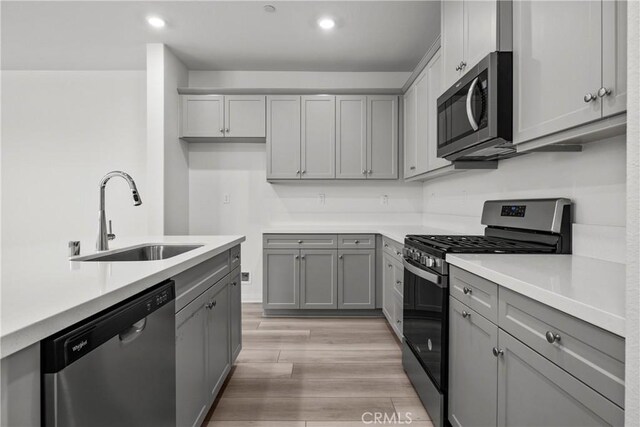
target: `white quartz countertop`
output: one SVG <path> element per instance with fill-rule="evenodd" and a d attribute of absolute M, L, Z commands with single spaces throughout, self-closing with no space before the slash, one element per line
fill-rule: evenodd
<path fill-rule="evenodd" d="M 451 235 L 462 233 L 430 227 L 422 225 L 364 225 L 326 224 L 316 225 L 312 224 L 292 225 L 287 224 L 280 226 L 272 226 L 263 230 L 263 234 L 379 234 L 403 244 L 406 235 L 417 234 L 429 234 L 438 235 L 442 234 Z"/>
<path fill-rule="evenodd" d="M 534 255 L 512 254 L 447 254 L 446 258 L 447 262 L 549 306 L 620 336 L 625 337 L 625 265 L 596 259 L 573 255 Z"/>
<path fill-rule="evenodd" d="M 135 262 L 87 262 L 69 261 L 67 242 L 52 242 L 34 245 L 3 247 L 2 267 L 0 330 L 0 357 L 5 357 L 31 345 L 50 335 L 138 293 L 245 241 L 245 236 L 165 236 L 161 237 L 120 238 L 110 243 L 110 250 L 148 243 L 203 244 L 200 248 L 164 260 Z M 81 255 L 88 255 L 94 252 L 94 239 L 83 242 Z"/>

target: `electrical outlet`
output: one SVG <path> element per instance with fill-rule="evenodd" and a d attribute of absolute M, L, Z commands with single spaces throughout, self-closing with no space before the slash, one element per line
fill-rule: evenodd
<path fill-rule="evenodd" d="M 388 195 L 382 195 L 380 200 L 382 205 L 388 205 Z"/>
<path fill-rule="evenodd" d="M 230 202 L 230 194 L 226 193 L 228 194 L 224 194 L 223 201 L 224 204 L 230 204 L 231 200 Z"/>
<path fill-rule="evenodd" d="M 325 194 L 323 193 L 319 193 L 318 196 L 318 201 L 320 205 L 324 205 L 325 203 Z"/>
<path fill-rule="evenodd" d="M 241 282 L 244 284 L 249 284 L 250 282 L 250 272 L 241 272 Z"/>

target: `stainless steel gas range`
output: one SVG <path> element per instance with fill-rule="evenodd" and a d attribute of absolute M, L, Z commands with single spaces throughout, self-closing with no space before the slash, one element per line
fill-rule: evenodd
<path fill-rule="evenodd" d="M 481 222 L 486 226 L 484 235 L 477 236 L 461 235 L 410 235 L 405 238 L 404 263 L 403 366 L 436 427 L 447 425 L 448 361 L 448 326 L 449 270 L 446 258 L 447 253 L 547 253 L 566 254 L 571 253 L 571 200 L 562 198 L 546 199 L 488 201 L 484 205 Z"/>

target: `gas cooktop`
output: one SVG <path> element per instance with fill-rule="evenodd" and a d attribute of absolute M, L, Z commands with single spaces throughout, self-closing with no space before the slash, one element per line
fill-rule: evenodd
<path fill-rule="evenodd" d="M 480 235 L 411 235 L 406 237 L 406 242 L 419 249 L 427 250 L 424 246 L 448 253 L 551 253 L 556 251 L 555 246 L 493 237 L 489 237 Z"/>

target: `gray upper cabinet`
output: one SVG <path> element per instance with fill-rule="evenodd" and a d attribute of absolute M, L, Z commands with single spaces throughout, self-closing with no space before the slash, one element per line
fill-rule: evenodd
<path fill-rule="evenodd" d="M 301 128 L 302 136 L 301 155 L 302 163 L 301 175 L 302 179 L 330 179 L 335 178 L 335 96 L 314 95 L 302 97 L 302 121 Z"/>
<path fill-rule="evenodd" d="M 372 179 L 398 179 L 398 100 L 397 96 L 390 96 L 380 95 L 380 96 L 367 96 L 368 106 L 367 159 L 367 178 Z"/>
<path fill-rule="evenodd" d="M 206 139 L 217 138 L 265 138 L 265 97 L 258 95 L 182 95 L 182 114 L 180 138 L 202 138 Z"/>
<path fill-rule="evenodd" d="M 334 250 L 318 250 L 308 249 L 306 250 L 301 250 L 300 260 L 301 264 L 300 273 L 300 308 L 305 309 L 335 309 L 338 307 L 337 300 L 337 252 Z"/>
<path fill-rule="evenodd" d="M 424 138 L 426 147 L 426 157 L 427 163 L 425 172 L 432 171 L 451 164 L 451 162 L 443 158 L 437 157 L 438 129 L 437 99 L 441 93 L 442 81 L 442 50 L 438 50 L 429 61 L 425 70 L 427 83 L 426 84 L 426 106 L 421 107 L 424 111 L 426 127 L 422 132 L 425 132 L 424 137 L 420 132 L 419 141 Z M 425 97 L 424 90 L 419 92 L 421 96 Z"/>
<path fill-rule="evenodd" d="M 222 286 L 214 286 L 211 290 L 208 296 L 208 300 L 205 306 L 208 318 L 207 322 L 208 368 L 208 389 L 210 393 L 210 402 L 215 398 L 230 370 L 231 364 L 229 345 L 230 345 L 230 326 L 229 328 L 230 314 L 229 283 L 227 280 Z"/>
<path fill-rule="evenodd" d="M 600 91 L 597 95 L 606 94 L 602 98 L 603 116 L 609 116 L 626 111 L 627 89 L 627 5 L 627 1 L 618 0 L 614 1 L 602 1 L 602 20 L 603 24 L 602 33 L 603 46 L 602 87 L 604 91 Z"/>
<path fill-rule="evenodd" d="M 498 426 L 578 426 L 583 427 L 594 426 L 624 426 L 624 411 L 620 408 L 504 331 L 500 330 L 498 338 L 500 354 L 498 358 Z"/>
<path fill-rule="evenodd" d="M 483 58 L 490 53 L 497 50 L 510 51 L 512 46 L 511 35 L 511 29 L 512 21 L 510 0 L 455 0 L 442 2 L 441 11 L 441 34 L 443 65 L 443 77 L 441 93 L 452 85 Z"/>
<path fill-rule="evenodd" d="M 338 309 L 371 309 L 375 308 L 375 250 L 350 250 L 342 249 L 338 251 Z"/>
<path fill-rule="evenodd" d="M 265 96 L 255 95 L 228 95 L 224 97 L 225 99 L 225 137 L 263 138 L 266 136 L 265 121 Z"/>
<path fill-rule="evenodd" d="M 413 84 L 408 90 L 403 97 L 403 102 L 404 110 L 403 114 L 404 118 L 404 177 L 407 178 L 417 174 L 417 161 L 418 157 L 417 150 L 417 125 L 418 121 L 417 112 L 417 84 Z"/>
<path fill-rule="evenodd" d="M 554 2 L 518 1 L 513 3 L 514 97 L 514 143 L 520 143 L 585 124 L 626 110 L 626 1 L 562 1 Z"/>
<path fill-rule="evenodd" d="M 336 96 L 336 178 L 343 179 L 362 179 L 366 177 L 367 171 L 367 96 Z"/>
<path fill-rule="evenodd" d="M 449 420 L 453 427 L 495 426 L 497 418 L 496 410 L 497 404 L 497 361 L 492 351 L 498 342 L 498 327 L 454 298 L 450 298 L 449 334 L 450 338 L 449 367 Z"/>
<path fill-rule="evenodd" d="M 230 281 L 229 293 L 230 303 L 230 351 L 231 363 L 233 364 L 237 358 L 242 348 L 242 313 L 241 290 L 241 284 L 240 269 L 238 268 L 232 275 Z"/>
<path fill-rule="evenodd" d="M 263 306 L 268 309 L 300 309 L 299 281 L 300 263 L 300 249 L 268 249 L 264 251 L 263 268 Z"/>
<path fill-rule="evenodd" d="M 181 137 L 198 137 L 219 138 L 224 137 L 224 96 L 220 95 L 182 95 L 182 106 Z"/>
<path fill-rule="evenodd" d="M 266 142 L 267 158 L 267 179 L 299 179 L 301 170 L 301 96 L 267 96 L 267 138 Z"/>

